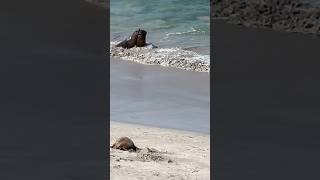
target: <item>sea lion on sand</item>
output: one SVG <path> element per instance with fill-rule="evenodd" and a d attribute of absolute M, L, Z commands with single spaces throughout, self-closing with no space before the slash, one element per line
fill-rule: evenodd
<path fill-rule="evenodd" d="M 118 139 L 111 147 L 111 148 L 118 149 L 126 151 L 136 151 L 140 149 L 136 147 L 131 139 L 127 137 L 122 137 Z"/>
<path fill-rule="evenodd" d="M 139 29 L 135 31 L 131 36 L 129 40 L 125 40 L 116 45 L 116 47 L 120 47 L 128 49 L 133 47 L 135 46 L 140 47 L 144 47 L 146 44 L 146 38 L 147 32 L 144 30 Z"/>

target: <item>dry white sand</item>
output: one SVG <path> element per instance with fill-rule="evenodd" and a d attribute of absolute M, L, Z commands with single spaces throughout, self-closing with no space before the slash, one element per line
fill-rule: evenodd
<path fill-rule="evenodd" d="M 110 126 L 110 143 L 115 142 L 117 138 L 126 136 L 132 139 L 137 147 L 143 149 L 139 152 L 129 152 L 110 148 L 110 171 L 112 180 L 137 180 L 178 179 L 191 179 L 206 180 L 210 179 L 210 136 L 205 134 L 201 134 L 185 131 L 166 129 L 116 122 L 111 121 Z M 151 149 L 148 152 L 147 148 Z"/>

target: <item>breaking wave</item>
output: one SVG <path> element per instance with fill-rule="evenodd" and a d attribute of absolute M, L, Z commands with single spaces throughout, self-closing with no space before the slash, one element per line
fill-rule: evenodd
<path fill-rule="evenodd" d="M 168 36 L 177 35 L 189 34 L 198 33 L 205 33 L 205 31 L 201 31 L 196 29 L 193 27 L 191 27 L 190 30 L 179 32 L 170 33 L 166 33 L 167 38 Z"/>

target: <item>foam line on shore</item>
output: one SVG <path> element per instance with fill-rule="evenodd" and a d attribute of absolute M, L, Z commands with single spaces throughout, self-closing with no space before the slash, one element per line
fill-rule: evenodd
<path fill-rule="evenodd" d="M 151 65 L 159 65 L 167 67 L 172 67 L 181 69 L 194 71 L 201 72 L 210 72 L 210 55 L 202 55 L 192 51 L 182 49 L 178 47 L 172 48 L 152 48 L 152 46 L 144 47 L 136 47 L 129 49 L 125 49 L 120 47 L 116 47 L 117 42 L 110 42 L 110 55 L 115 57 L 119 57 L 124 60 L 132 61 L 144 64 Z"/>

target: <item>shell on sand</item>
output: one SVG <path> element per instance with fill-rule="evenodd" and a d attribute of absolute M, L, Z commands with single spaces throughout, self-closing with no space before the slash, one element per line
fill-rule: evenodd
<path fill-rule="evenodd" d="M 131 139 L 127 137 L 122 137 L 118 139 L 117 139 L 115 143 L 111 146 L 111 148 L 123 150 L 127 151 L 130 150 L 136 151 L 137 149 L 137 147 L 136 147 Z"/>

